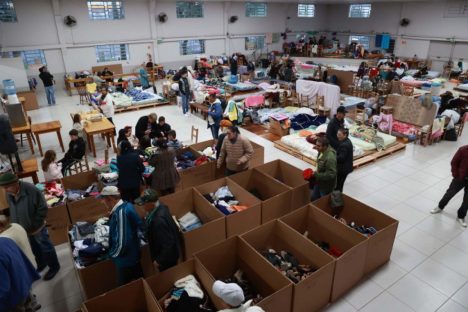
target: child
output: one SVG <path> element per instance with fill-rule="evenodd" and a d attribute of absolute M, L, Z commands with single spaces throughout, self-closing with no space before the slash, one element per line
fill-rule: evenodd
<path fill-rule="evenodd" d="M 57 180 L 63 178 L 62 172 L 62 163 L 57 163 L 56 160 L 56 155 L 55 151 L 51 150 L 47 150 L 44 155 L 44 158 L 41 163 L 44 175 L 44 178 L 46 182 Z"/>
<path fill-rule="evenodd" d="M 182 148 L 182 143 L 178 140 L 176 138 L 176 131 L 174 130 L 170 130 L 168 133 L 168 143 L 167 141 L 168 148 L 173 148 L 171 149 L 177 150 Z"/>

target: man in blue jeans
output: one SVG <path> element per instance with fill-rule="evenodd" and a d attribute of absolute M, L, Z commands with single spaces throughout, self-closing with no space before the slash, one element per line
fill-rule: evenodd
<path fill-rule="evenodd" d="M 26 230 L 31 247 L 37 263 L 37 271 L 41 273 L 48 265 L 49 269 L 43 278 L 45 280 L 50 280 L 58 273 L 60 266 L 55 249 L 49 238 L 48 232 L 45 226 L 48 209 L 45 199 L 41 191 L 32 184 L 27 182 L 19 181 L 15 174 L 9 172 L 0 175 L 0 187 L 4 188 L 7 194 L 7 200 L 9 205 L 11 222 L 20 224 Z"/>
<path fill-rule="evenodd" d="M 179 91 L 182 101 L 182 105 L 183 113 L 185 116 L 189 116 L 189 102 L 191 98 L 192 92 L 190 89 L 190 86 L 188 78 L 188 71 L 185 67 L 180 71 L 181 77 L 179 81 Z"/>
<path fill-rule="evenodd" d="M 217 98 L 215 94 L 210 94 L 209 96 L 209 100 L 210 106 L 208 110 L 208 119 L 207 117 L 208 126 L 211 130 L 213 139 L 217 140 L 219 135 L 220 123 L 222 119 L 223 115 L 223 111 L 222 109 L 220 100 L 218 99 Z"/>
<path fill-rule="evenodd" d="M 56 105 L 55 96 L 54 78 L 53 76 L 48 70 L 46 66 L 44 66 L 40 68 L 39 69 L 40 72 L 39 77 L 43 82 L 47 98 L 48 104 L 49 105 Z"/>

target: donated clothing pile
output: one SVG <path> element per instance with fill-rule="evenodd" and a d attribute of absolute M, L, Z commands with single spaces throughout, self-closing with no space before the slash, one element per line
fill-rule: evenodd
<path fill-rule="evenodd" d="M 337 216 L 335 216 L 335 220 L 336 219 L 344 224 L 349 226 L 350 228 L 354 229 L 360 233 L 368 237 L 374 235 L 377 231 L 378 230 L 374 227 L 365 225 L 358 226 L 354 221 L 349 222 L 349 223 L 343 218 L 341 218 Z"/>
<path fill-rule="evenodd" d="M 117 172 L 112 172 L 110 173 L 101 173 L 99 176 L 100 181 L 102 182 L 104 186 L 117 186 L 119 176 Z"/>
<path fill-rule="evenodd" d="M 189 151 L 187 151 L 177 157 L 176 166 L 178 170 L 182 170 L 190 168 L 197 166 L 199 166 L 208 162 L 209 158 L 207 156 L 203 155 L 197 158 Z"/>
<path fill-rule="evenodd" d="M 199 218 L 196 214 L 192 212 L 188 212 L 183 216 L 179 219 L 177 220 L 176 224 L 178 224 L 181 231 L 186 232 L 188 232 L 198 228 L 202 226 L 202 223 Z"/>
<path fill-rule="evenodd" d="M 170 297 L 164 301 L 164 305 L 165 311 L 172 312 L 185 312 L 189 311 L 198 312 L 216 311 L 210 307 L 211 305 L 208 296 L 206 296 L 201 288 L 199 283 L 193 275 L 190 275 L 178 280 L 174 284 L 174 288 L 169 293 Z"/>
<path fill-rule="evenodd" d="M 39 183 L 35 185 L 37 188 L 44 193 L 44 196 L 47 203 L 48 207 L 52 207 L 57 206 L 61 204 L 65 201 L 66 197 L 65 196 L 65 192 L 62 185 L 54 181 L 54 182 Z"/>
<path fill-rule="evenodd" d="M 68 201 L 75 201 L 83 199 L 87 197 L 90 197 L 99 195 L 99 193 L 97 183 L 93 183 L 85 190 L 75 190 L 71 189 L 65 191 Z"/>
<path fill-rule="evenodd" d="M 101 159 L 98 159 L 94 161 L 94 163 L 93 170 L 98 174 L 103 173 L 107 173 L 111 171 L 110 168 L 110 164 L 106 163 L 105 160 Z"/>
<path fill-rule="evenodd" d="M 249 207 L 238 205 L 240 204 L 233 195 L 227 186 L 223 186 L 214 193 L 207 194 L 203 195 L 206 199 L 220 211 L 225 215 L 228 215 L 245 210 Z"/>
<path fill-rule="evenodd" d="M 299 114 L 297 115 L 291 119 L 291 128 L 295 130 L 299 130 L 306 129 L 312 126 L 319 126 L 325 123 L 326 123 L 327 119 L 326 116 L 322 116 L 316 115 L 317 116 L 312 116 L 308 114 Z"/>
<path fill-rule="evenodd" d="M 89 222 L 76 222 L 69 232 L 71 240 L 73 244 L 73 256 L 77 267 L 80 268 L 88 266 L 100 261 L 107 259 L 107 250 L 109 246 L 109 233 L 108 218 L 104 217 L 99 219 L 95 224 L 87 223 Z"/>
<path fill-rule="evenodd" d="M 266 251 L 262 252 L 262 255 L 274 266 L 285 276 L 289 278 L 292 282 L 297 283 L 303 280 L 313 273 L 316 269 L 309 265 L 299 264 L 298 260 L 290 253 L 286 251 L 282 251 L 278 252 L 273 249 L 269 249 Z"/>
<path fill-rule="evenodd" d="M 324 241 L 319 241 L 315 242 L 316 245 L 329 254 L 336 258 L 340 257 L 342 254 L 342 252 L 335 246 L 331 246 L 328 242 Z"/>
<path fill-rule="evenodd" d="M 248 280 L 246 280 L 244 274 L 242 270 L 238 269 L 232 277 L 225 280 L 223 281 L 226 283 L 235 283 L 239 285 L 242 289 L 244 294 L 245 301 L 247 301 L 252 300 L 253 304 L 258 304 L 263 298 Z"/>
<path fill-rule="evenodd" d="M 145 92 L 144 92 L 141 90 L 135 89 L 131 89 L 133 90 L 129 90 L 125 93 L 126 95 L 131 97 L 134 103 L 135 102 L 142 101 L 150 99 L 154 97 L 152 94 Z"/>
<path fill-rule="evenodd" d="M 216 152 L 215 147 L 210 146 L 206 148 L 202 151 L 199 151 L 199 153 L 207 157 L 211 160 L 215 160 L 216 158 Z"/>

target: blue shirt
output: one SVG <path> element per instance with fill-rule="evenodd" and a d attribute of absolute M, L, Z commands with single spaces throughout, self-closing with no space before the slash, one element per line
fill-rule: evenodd
<path fill-rule="evenodd" d="M 144 90 L 145 89 L 149 87 L 148 73 L 147 72 L 144 68 L 140 68 L 139 72 L 140 76 L 140 82 Z"/>

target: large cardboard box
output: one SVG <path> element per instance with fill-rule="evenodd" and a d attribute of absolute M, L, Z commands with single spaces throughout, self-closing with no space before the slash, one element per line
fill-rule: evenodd
<path fill-rule="evenodd" d="M 347 195 L 343 195 L 344 203 L 344 207 L 339 215 L 348 222 L 354 222 L 359 226 L 363 225 L 375 227 L 377 233 L 368 237 L 368 250 L 365 268 L 365 273 L 369 273 L 389 261 L 398 226 L 398 221 L 391 217 Z M 311 204 L 331 215 L 330 196 L 325 196 Z"/>
<path fill-rule="evenodd" d="M 109 209 L 103 202 L 98 199 L 94 197 L 88 197 L 81 200 L 70 202 L 67 203 L 68 210 L 70 217 L 71 224 L 81 221 L 94 222 L 101 217 L 108 216 Z"/>
<path fill-rule="evenodd" d="M 291 204 L 292 206 L 292 210 L 294 210 L 310 203 L 311 194 L 310 193 L 309 182 L 304 180 L 301 170 L 281 160 L 276 160 L 271 162 L 261 165 L 255 168 L 256 170 L 260 171 L 286 185 L 292 189 L 292 200 Z"/>
<path fill-rule="evenodd" d="M 54 246 L 62 244 L 67 242 L 68 238 L 67 230 L 70 223 L 69 215 L 66 202 L 61 204 L 53 207 L 48 208 L 48 213 L 46 219 L 46 224 L 49 236 Z"/>
<path fill-rule="evenodd" d="M 335 259 L 326 253 L 306 238 L 282 222 L 275 220 L 267 223 L 242 235 L 241 238 L 260 253 L 272 248 L 278 252 L 283 250 L 289 252 L 298 260 L 300 264 L 310 265 L 317 270 L 306 278 L 293 286 L 292 312 L 306 312 L 317 311 L 327 305 L 329 301 L 331 293 L 335 264 Z"/>
<path fill-rule="evenodd" d="M 198 166 L 197 166 L 181 170 L 179 172 L 181 179 L 180 184 L 183 189 L 187 188 L 214 180 L 215 176 L 216 162 L 214 161 L 210 161 L 206 163 Z M 186 152 L 190 152 L 197 158 L 202 155 L 196 150 L 190 147 L 186 147 L 177 151 L 177 155 L 180 155 Z"/>
<path fill-rule="evenodd" d="M 147 312 L 161 312 L 163 311 L 145 280 L 139 279 L 94 298 L 87 301 L 82 304 L 82 311 L 87 312 L 117 311 L 122 312 L 132 312 L 136 311 Z"/>
<path fill-rule="evenodd" d="M 278 136 L 281 137 L 289 134 L 290 127 L 285 124 L 284 121 L 279 121 L 271 117 L 269 117 L 269 132 Z"/>
<path fill-rule="evenodd" d="M 192 258 L 169 269 L 159 274 L 150 277 L 146 279 L 149 287 L 155 296 L 161 307 L 164 307 L 164 300 L 168 298 L 170 292 L 174 286 L 174 283 L 178 280 L 190 275 L 194 276 L 200 284 L 200 286 L 205 295 L 205 299 L 211 301 L 208 294 L 207 289 L 212 287 L 210 276 L 204 267 L 200 263 L 197 259 Z"/>
<path fill-rule="evenodd" d="M 233 175 L 228 178 L 233 181 L 246 190 L 251 193 L 256 193 L 256 197 L 262 202 L 262 224 L 285 215 L 292 211 L 291 202 L 291 189 L 282 183 L 278 182 L 273 178 L 263 173 L 253 169 L 252 169 Z"/>
<path fill-rule="evenodd" d="M 278 271 L 273 267 L 259 254 L 243 240 L 238 237 L 232 237 L 223 242 L 210 247 L 196 254 L 195 256 L 210 275 L 210 285 L 211 285 L 217 280 L 224 280 L 233 276 L 235 272 L 239 269 L 243 271 L 245 277 L 259 293 L 264 299 L 257 304 L 267 312 L 286 312 L 291 311 L 292 287 L 292 283 Z M 228 308 L 217 296 L 212 293 L 211 286 L 207 290 L 217 310 Z"/>
<path fill-rule="evenodd" d="M 250 161 L 250 168 L 253 168 L 262 164 L 264 164 L 264 147 L 252 141 L 250 141 L 251 144 L 253 148 L 253 153 L 252 157 Z"/>
<path fill-rule="evenodd" d="M 229 215 L 225 217 L 226 221 L 226 235 L 229 237 L 241 234 L 258 226 L 261 224 L 261 201 L 254 196 L 232 181 L 226 178 L 222 178 L 196 187 L 194 188 L 202 195 L 216 192 L 220 188 L 224 186 L 228 187 L 234 196 L 240 203 L 240 204 L 249 207 L 246 210 Z M 204 199 L 213 209 L 217 210 L 217 208 L 215 207 L 204 198 Z"/>
<path fill-rule="evenodd" d="M 336 258 L 333 284 L 332 288 L 331 301 L 335 301 L 359 282 L 363 278 L 367 253 L 368 243 L 366 238 L 317 208 L 310 205 L 301 208 L 279 219 L 297 231 L 302 235 L 307 232 L 309 239 L 313 242 L 327 242 L 331 247 L 335 247 L 342 252 L 341 256 Z"/>
<path fill-rule="evenodd" d="M 73 175 L 62 178 L 62 184 L 64 189 L 66 190 L 73 189 L 80 190 L 84 190 L 88 188 L 91 184 L 98 181 L 96 173 L 93 171 L 85 171 L 87 172 L 83 172 Z"/>
<path fill-rule="evenodd" d="M 167 205 L 172 215 L 179 219 L 187 213 L 192 212 L 196 214 L 202 222 L 202 226 L 189 232 L 182 232 L 185 259 L 191 258 L 194 253 L 214 244 L 226 239 L 226 233 L 224 215 L 220 212 L 212 208 L 210 204 L 193 188 L 188 188 L 170 195 L 164 196 L 159 199 L 161 203 Z"/>
<path fill-rule="evenodd" d="M 212 146 L 216 145 L 216 141 L 213 139 L 201 142 L 190 145 L 191 148 L 199 152 L 202 151 L 208 147 L 212 147 Z M 214 178 L 217 179 L 225 176 L 225 163 L 218 169 L 216 165 L 216 160 L 215 162 L 214 169 L 215 173 L 214 174 Z"/>

